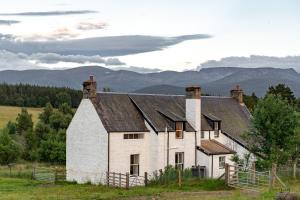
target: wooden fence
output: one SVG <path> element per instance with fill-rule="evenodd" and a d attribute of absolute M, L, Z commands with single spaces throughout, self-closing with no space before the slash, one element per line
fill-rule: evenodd
<path fill-rule="evenodd" d="M 124 188 L 129 189 L 129 187 L 142 186 L 147 186 L 149 180 L 148 179 L 148 175 L 146 171 L 144 175 L 145 176 L 130 176 L 129 173 L 123 174 L 124 173 L 107 172 L 106 175 L 106 181 L 108 186 Z"/>
<path fill-rule="evenodd" d="M 228 185 L 232 187 L 249 190 L 256 190 L 254 191 L 268 189 L 277 189 L 283 191 L 287 191 L 288 189 L 286 185 L 283 182 L 277 175 L 276 170 L 276 166 L 273 166 L 271 170 L 262 172 L 256 171 L 255 166 L 249 169 L 244 169 L 243 167 L 225 164 L 225 180 Z"/>

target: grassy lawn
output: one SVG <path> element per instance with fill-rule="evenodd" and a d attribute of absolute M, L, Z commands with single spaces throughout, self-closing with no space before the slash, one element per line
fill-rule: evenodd
<path fill-rule="evenodd" d="M 21 111 L 21 107 L 4 106 L 0 106 L 0 129 L 4 127 L 9 121 L 15 121 L 15 120 L 17 116 Z M 31 115 L 32 113 L 33 122 L 36 122 L 38 119 L 39 114 L 42 112 L 42 108 L 27 108 L 28 111 Z"/>
<path fill-rule="evenodd" d="M 215 199 L 222 200 L 234 200 L 267 199 L 274 199 L 275 192 L 258 193 L 256 192 L 249 192 L 237 190 L 232 190 L 224 186 L 224 181 L 208 180 L 194 180 L 184 183 L 180 189 L 176 183 L 165 186 L 158 186 L 140 187 L 132 188 L 129 190 L 115 188 L 111 188 L 104 186 L 98 186 L 86 184 L 81 185 L 69 183 L 48 184 L 27 179 L 7 178 L 0 178 L 0 200 L 13 200 L 17 199 L 28 200 L 37 200 L 41 199 L 45 200 L 60 199 L 58 200 L 71 199 L 126 199 L 130 200 L 135 199 L 173 199 L 171 200 L 180 199 L 192 200 L 196 199 L 211 200 Z M 291 190 L 300 193 L 300 182 L 293 182 L 291 185 Z"/>

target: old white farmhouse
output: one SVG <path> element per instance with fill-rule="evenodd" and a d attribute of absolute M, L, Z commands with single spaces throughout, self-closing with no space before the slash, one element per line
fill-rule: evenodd
<path fill-rule="evenodd" d="M 151 173 L 164 168 L 169 164 L 181 169 L 196 166 L 204 166 L 208 177 L 216 178 L 223 174 L 225 163 L 231 163 L 230 159 L 232 155 L 236 153 L 242 156 L 248 151 L 244 142 L 241 138 L 241 134 L 248 128 L 250 115 L 243 102 L 243 91 L 238 87 L 232 90 L 230 97 L 201 96 L 200 87 L 195 86 L 186 88 L 186 95 L 161 95 L 106 93 L 106 92 L 97 93 L 95 81 L 91 75 L 90 80 L 83 82 L 83 90 L 84 96 L 67 131 L 67 160 L 66 164 L 67 172 L 67 180 L 82 183 L 91 182 L 96 184 L 105 182 L 105 172 L 128 173 L 133 176 L 141 175 L 145 172 Z"/>

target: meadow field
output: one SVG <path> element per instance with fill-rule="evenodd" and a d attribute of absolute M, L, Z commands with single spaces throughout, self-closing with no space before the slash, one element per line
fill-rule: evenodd
<path fill-rule="evenodd" d="M 17 116 L 21 111 L 22 108 L 21 107 L 5 106 L 0 106 L 0 129 L 4 127 L 9 121 L 15 121 L 15 120 Z M 32 114 L 33 123 L 34 121 L 35 123 L 38 119 L 39 114 L 42 112 L 43 108 L 26 108 L 30 114 Z"/>
<path fill-rule="evenodd" d="M 212 200 L 216 199 L 221 200 L 269 200 L 273 199 L 277 192 L 262 192 L 248 191 L 236 189 L 231 189 L 225 186 L 224 181 L 212 180 L 196 180 L 183 183 L 181 187 L 176 184 L 160 185 L 153 186 L 132 188 L 128 190 L 124 189 L 114 188 L 99 185 L 99 186 L 87 184 L 80 184 L 62 182 L 54 184 L 35 181 L 27 179 L 11 178 L 0 178 L 0 200 L 16 200 L 20 199 L 25 200 L 65 200 L 70 199 L 74 200 L 79 199 L 91 200 L 110 199 L 147 200 L 160 199 L 165 200 L 169 199 L 176 200 L 176 199 L 193 200 L 199 199 L 204 200 Z M 295 181 L 291 185 L 291 190 L 300 193 L 300 182 Z"/>

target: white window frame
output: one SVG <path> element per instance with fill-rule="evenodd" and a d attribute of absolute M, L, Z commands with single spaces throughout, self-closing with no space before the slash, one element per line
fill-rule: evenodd
<path fill-rule="evenodd" d="M 130 175 L 133 176 L 139 176 L 139 170 L 140 164 L 139 166 L 140 156 L 139 154 L 131 154 L 130 157 Z M 137 173 L 134 172 L 138 171 L 137 172 Z"/>
<path fill-rule="evenodd" d="M 219 156 L 219 169 L 224 169 L 225 167 L 226 160 L 226 156 Z"/>
<path fill-rule="evenodd" d="M 123 137 L 123 139 L 127 140 L 128 139 L 144 139 L 144 133 L 125 133 Z"/>
<path fill-rule="evenodd" d="M 175 168 L 178 169 L 183 170 L 184 168 L 184 152 L 176 152 L 175 155 Z"/>

